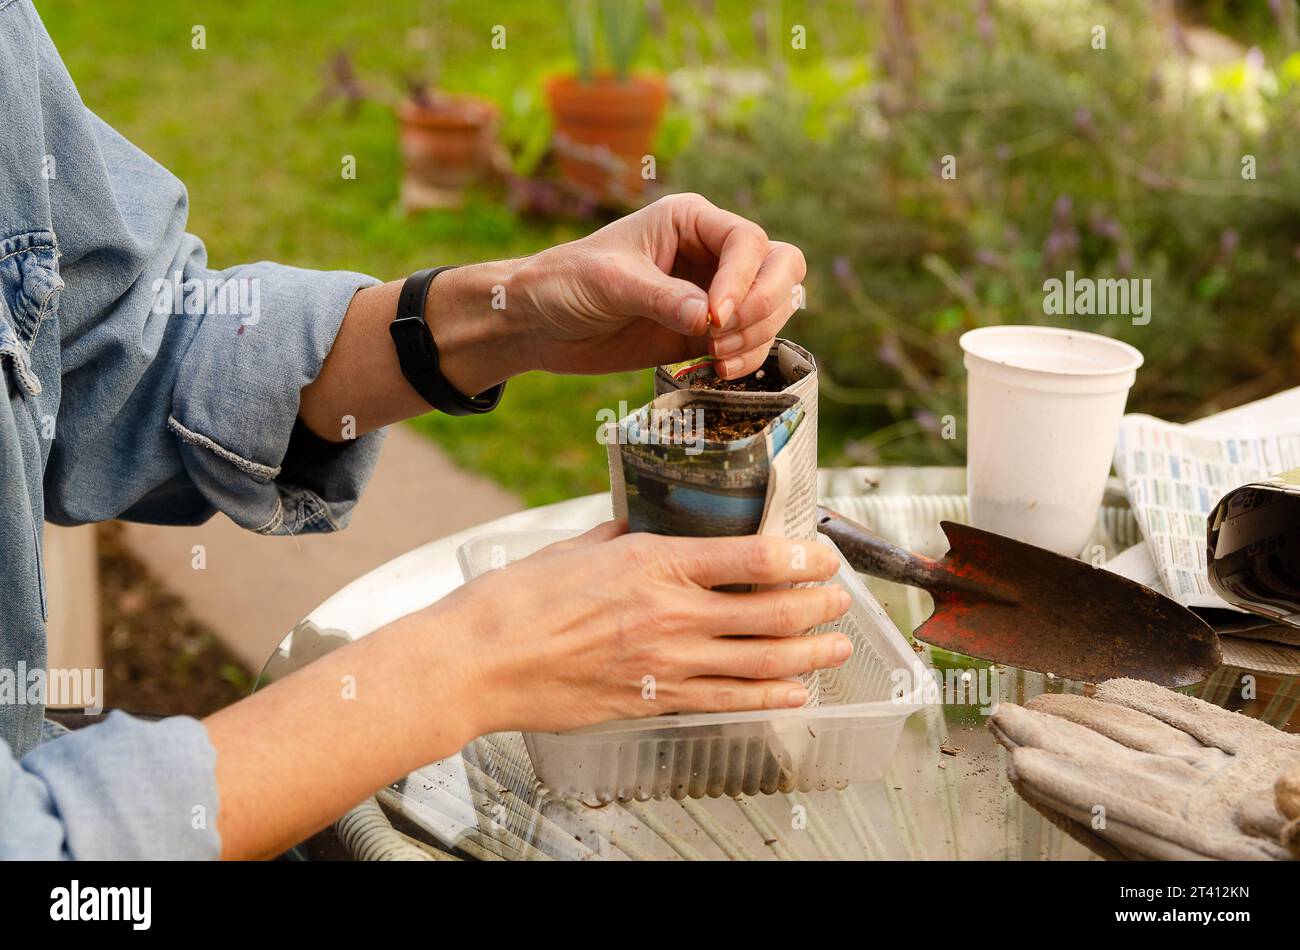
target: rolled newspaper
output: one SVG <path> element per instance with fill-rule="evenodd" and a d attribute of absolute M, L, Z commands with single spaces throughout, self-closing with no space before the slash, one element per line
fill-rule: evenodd
<path fill-rule="evenodd" d="M 1208 517 L 1207 546 L 1207 574 L 1211 587 L 1232 606 L 1295 627 L 1300 627 L 1300 468 L 1232 489 L 1220 498 Z M 1282 642 L 1300 643 L 1300 633 Z"/>

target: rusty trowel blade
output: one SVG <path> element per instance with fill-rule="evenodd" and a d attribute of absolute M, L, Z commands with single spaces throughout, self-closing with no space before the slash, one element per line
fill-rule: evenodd
<path fill-rule="evenodd" d="M 1222 663 L 1217 636 L 1198 616 L 1154 590 L 1098 567 L 970 526 L 942 522 L 950 547 L 939 566 L 969 580 L 1011 594 L 1001 600 L 976 598 L 959 591 L 934 591 L 935 613 L 914 632 L 917 639 L 954 652 L 1077 681 L 1096 683 L 1114 677 L 1139 678 L 1172 688 L 1201 682 Z"/>

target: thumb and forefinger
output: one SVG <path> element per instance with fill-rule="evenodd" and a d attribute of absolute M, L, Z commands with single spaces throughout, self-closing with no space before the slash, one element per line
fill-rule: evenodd
<path fill-rule="evenodd" d="M 646 259 L 620 275 L 619 286 L 613 295 L 617 304 L 627 315 L 645 317 L 673 331 L 689 337 L 699 337 L 705 334 L 709 325 L 710 302 L 707 292 L 693 283 L 664 273 L 651 261 Z"/>
<path fill-rule="evenodd" d="M 707 289 L 664 272 L 647 258 L 645 266 L 628 275 L 622 296 L 637 313 L 685 335 L 700 336 L 707 332 L 711 324 L 721 332 L 737 321 L 737 309 L 748 293 L 770 250 L 769 238 L 760 226 L 736 214 L 717 207 L 699 195 L 675 195 L 664 202 L 679 253 L 696 260 L 712 258 L 716 265 Z"/>

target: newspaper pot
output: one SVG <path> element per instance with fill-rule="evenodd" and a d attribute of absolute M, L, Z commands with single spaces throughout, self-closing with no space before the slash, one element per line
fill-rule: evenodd
<path fill-rule="evenodd" d="M 403 163 L 402 204 L 408 210 L 461 206 L 466 188 L 491 176 L 493 164 L 494 136 L 499 113 L 494 104 L 477 97 L 440 95 L 423 101 L 407 99 L 397 109 L 400 151 Z"/>
<path fill-rule="evenodd" d="M 560 171 L 572 186 L 600 201 L 620 205 L 635 204 L 648 186 L 642 175 L 642 159 L 650 153 L 667 101 L 667 85 L 658 75 L 637 75 L 622 79 L 603 73 L 588 82 L 567 74 L 552 77 L 546 84 L 546 96 L 553 119 Z"/>
<path fill-rule="evenodd" d="M 758 385 L 749 391 L 718 390 L 712 361 L 707 358 L 657 368 L 655 375 L 656 399 L 624 420 L 607 438 L 615 516 L 627 515 L 632 529 L 671 535 L 708 536 L 765 533 L 812 539 L 815 535 L 817 398 L 816 365 L 808 351 L 786 340 L 776 340 L 763 367 L 749 378 Z M 700 431 L 701 416 L 712 417 L 721 410 L 739 417 L 766 419 L 758 430 L 735 438 L 719 438 Z"/>
<path fill-rule="evenodd" d="M 719 381 L 708 358 L 660 367 L 655 371 L 655 400 L 604 431 L 609 453 L 612 505 L 615 517 L 627 517 L 630 530 L 677 536 L 723 536 L 769 534 L 815 541 L 817 488 L 817 370 L 811 354 L 795 344 L 778 338 L 761 368 L 746 378 L 747 389 L 716 388 L 737 383 Z M 804 736 L 773 740 L 777 759 L 797 752 Z M 808 690 L 809 706 L 819 702 L 819 675 L 816 671 L 798 677 Z"/>

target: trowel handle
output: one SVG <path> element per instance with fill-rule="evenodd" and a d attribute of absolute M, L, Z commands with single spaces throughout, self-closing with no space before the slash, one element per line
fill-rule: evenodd
<path fill-rule="evenodd" d="M 829 537 L 852 566 L 860 572 L 906 585 L 934 591 L 947 587 L 947 575 L 933 559 L 914 554 L 882 538 L 862 525 L 824 507 L 817 509 L 817 530 Z"/>

